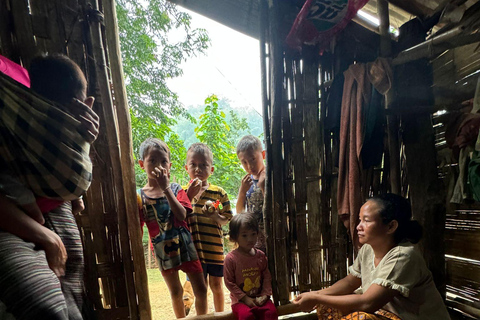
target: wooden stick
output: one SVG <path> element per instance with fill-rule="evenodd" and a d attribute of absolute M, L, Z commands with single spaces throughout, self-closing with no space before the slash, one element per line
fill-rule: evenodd
<path fill-rule="evenodd" d="M 130 115 L 124 78 L 117 20 L 115 4 L 115 0 L 103 0 L 106 36 L 113 87 L 119 128 L 121 128 L 119 140 L 120 144 L 120 158 L 121 162 L 124 193 L 124 199 L 126 203 L 126 211 L 128 228 L 133 261 L 133 268 L 135 272 L 135 286 L 138 303 L 138 309 L 140 313 L 140 319 L 152 319 L 148 287 L 148 283 L 142 241 L 142 231 L 140 226 L 136 192 L 135 189 L 135 178 Z"/>
<path fill-rule="evenodd" d="M 139 313 L 135 288 L 133 263 L 132 262 L 132 254 L 130 250 L 130 245 L 128 228 L 127 209 L 122 177 L 124 174 L 121 159 L 119 138 L 116 127 L 117 119 L 115 114 L 108 75 L 105 52 L 100 21 L 93 16 L 99 9 L 98 0 L 90 2 L 92 6 L 91 16 L 88 22 L 89 26 L 91 44 L 93 48 L 93 58 L 95 62 L 95 68 L 97 79 L 98 87 L 101 93 L 101 102 L 103 106 L 101 115 L 107 124 L 105 127 L 108 144 L 108 152 L 111 158 L 112 181 L 116 188 L 103 193 L 106 195 L 115 191 L 114 199 L 112 203 L 115 203 L 118 216 L 119 239 L 121 247 L 122 264 L 124 268 L 124 279 L 126 286 L 128 301 L 128 305 L 130 312 L 130 319 L 139 319 Z"/>
<path fill-rule="evenodd" d="M 279 35 L 280 23 L 280 7 L 279 0 L 269 0 L 269 24 L 270 42 L 271 84 L 271 94 L 270 98 L 272 114 L 271 115 L 271 139 L 273 163 L 273 168 L 274 175 L 272 175 L 273 197 L 273 215 L 275 238 L 275 253 L 276 273 L 275 275 L 278 287 L 279 303 L 284 304 L 288 302 L 290 289 L 288 285 L 288 271 L 286 267 L 286 228 L 284 189 L 284 177 L 283 173 L 284 159 L 282 144 L 282 111 L 283 69 L 283 52 L 282 43 Z"/>
<path fill-rule="evenodd" d="M 397 194 L 401 193 L 400 161 L 400 151 L 398 137 L 398 118 L 393 115 L 387 116 L 387 122 L 388 142 L 390 157 L 390 174 L 391 192 Z M 392 52 L 391 42 L 389 34 L 389 24 L 390 26 L 389 18 L 388 3 L 384 0 L 377 0 L 377 10 L 379 14 L 380 24 L 380 32 L 381 36 L 380 45 L 380 55 L 383 57 L 387 57 L 391 56 Z M 392 87 L 387 94 L 385 102 L 387 109 L 393 102 L 393 93 L 394 89 L 392 84 Z"/>
<path fill-rule="evenodd" d="M 276 275 L 273 229 L 273 205 L 272 172 L 273 165 L 270 126 L 270 108 L 268 94 L 268 83 L 266 59 L 267 59 L 266 47 L 267 43 L 266 41 L 268 30 L 268 23 L 267 4 L 266 0 L 260 0 L 260 42 L 259 40 L 260 48 L 261 82 L 262 102 L 266 157 L 266 174 L 264 200 L 263 211 L 267 248 L 267 253 L 269 264 L 269 269 L 272 275 Z M 273 300 L 278 304 L 279 298 L 276 277 L 272 277 Z"/>

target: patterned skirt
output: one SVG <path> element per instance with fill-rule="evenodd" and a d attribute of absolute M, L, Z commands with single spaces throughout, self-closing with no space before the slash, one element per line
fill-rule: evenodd
<path fill-rule="evenodd" d="M 317 307 L 317 314 L 319 320 L 402 320 L 401 318 L 394 314 L 388 311 L 380 309 L 373 314 L 368 313 L 364 312 L 354 312 L 344 316 L 339 310 L 321 305 Z"/>

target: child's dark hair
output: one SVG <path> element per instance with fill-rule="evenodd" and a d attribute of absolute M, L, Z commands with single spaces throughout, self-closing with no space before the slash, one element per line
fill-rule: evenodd
<path fill-rule="evenodd" d="M 154 149 L 161 150 L 167 153 L 168 157 L 169 160 L 170 158 L 170 151 L 168 145 L 163 141 L 157 138 L 148 138 L 140 145 L 139 149 L 139 153 L 140 159 L 142 162 L 152 149 Z"/>
<path fill-rule="evenodd" d="M 241 152 L 245 152 L 249 150 L 258 151 L 262 152 L 261 151 L 263 150 L 262 143 L 259 138 L 253 135 L 247 135 L 243 137 L 242 137 L 240 141 L 238 143 L 236 149 L 236 153 L 238 154 Z"/>
<path fill-rule="evenodd" d="M 229 235 L 231 241 L 238 242 L 238 238 L 241 226 L 243 226 L 250 230 L 256 231 L 258 234 L 259 230 L 258 219 L 251 213 L 240 213 L 235 215 L 234 215 L 229 224 Z"/>
<path fill-rule="evenodd" d="M 29 70 L 29 74 L 31 82 L 31 89 L 37 93 L 52 101 L 65 105 L 69 104 L 73 98 L 83 101 L 86 97 L 87 82 L 83 73 L 79 66 L 67 56 L 60 54 L 54 54 L 50 55 L 43 55 L 35 57 L 31 62 Z"/>
<path fill-rule="evenodd" d="M 187 153 L 187 159 L 189 153 L 196 153 L 201 154 L 210 160 L 211 164 L 213 164 L 213 154 L 211 150 L 206 144 L 202 143 L 194 143 L 188 148 Z"/>
<path fill-rule="evenodd" d="M 418 243 L 422 236 L 422 227 L 416 220 L 411 220 L 412 214 L 411 206 L 408 200 L 401 196 L 390 193 L 378 195 L 370 199 L 380 205 L 381 209 L 380 213 L 383 223 L 387 224 L 394 220 L 398 221 L 398 227 L 394 235 L 394 240 L 396 244 L 406 241 L 413 243 Z"/>

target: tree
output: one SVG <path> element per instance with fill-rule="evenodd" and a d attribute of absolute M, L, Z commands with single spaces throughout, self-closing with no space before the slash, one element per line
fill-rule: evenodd
<path fill-rule="evenodd" d="M 248 130 L 248 125 L 245 118 L 241 118 L 232 110 L 230 115 L 231 119 L 230 125 L 226 120 L 226 114 L 219 108 L 217 95 L 211 95 L 205 101 L 204 113 L 199 118 L 199 123 L 195 130 L 196 136 L 199 141 L 208 145 L 211 149 L 213 153 L 215 170 L 213 174 L 209 179 L 211 183 L 221 186 L 231 197 L 235 198 L 238 192 L 241 180 L 245 173 L 242 168 L 237 158 L 235 145 L 239 132 L 244 130 Z"/>
<path fill-rule="evenodd" d="M 164 140 L 172 147 L 173 176 L 180 181 L 185 178 L 180 164 L 175 162 L 184 158 L 185 149 L 181 147 L 179 137 L 172 132 L 171 128 L 176 122 L 174 117 L 182 117 L 189 118 L 194 121 L 178 100 L 178 96 L 167 87 L 166 80 L 181 75 L 182 71 L 180 67 L 181 62 L 197 54 L 203 54 L 208 47 L 209 39 L 205 29 L 191 29 L 191 16 L 176 9 L 176 5 L 164 0 L 117 0 L 117 11 L 119 31 L 127 91 L 131 113 L 134 150 L 138 150 L 140 143 L 148 137 L 156 137 Z M 137 186 L 143 185 L 145 181 L 145 176 L 137 164 L 136 169 Z M 173 43 L 169 36 L 173 32 L 184 34 L 180 40 Z"/>

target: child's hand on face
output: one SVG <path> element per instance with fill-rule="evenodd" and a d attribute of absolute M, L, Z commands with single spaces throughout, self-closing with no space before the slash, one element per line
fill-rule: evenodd
<path fill-rule="evenodd" d="M 170 173 L 164 168 L 160 165 L 160 166 L 154 168 L 154 172 L 153 170 L 152 173 L 155 177 L 156 181 L 160 188 L 164 191 L 170 186 Z"/>
<path fill-rule="evenodd" d="M 247 174 L 242 178 L 241 185 L 239 192 L 241 194 L 247 194 L 245 193 L 249 190 L 253 183 L 252 179 L 250 174 Z"/>
<path fill-rule="evenodd" d="M 266 295 L 262 296 L 260 296 L 255 298 L 255 304 L 258 306 L 260 306 L 264 305 L 267 301 L 268 300 L 268 296 Z"/>
<path fill-rule="evenodd" d="M 240 300 L 242 302 L 249 307 L 252 308 L 257 306 L 254 299 L 251 298 L 246 295 Z"/>
<path fill-rule="evenodd" d="M 187 195 L 189 199 L 193 199 L 200 191 L 202 186 L 202 182 L 200 179 L 196 178 L 195 177 L 187 190 Z"/>

